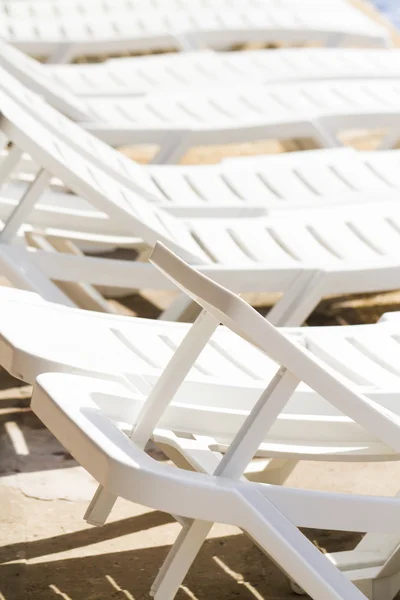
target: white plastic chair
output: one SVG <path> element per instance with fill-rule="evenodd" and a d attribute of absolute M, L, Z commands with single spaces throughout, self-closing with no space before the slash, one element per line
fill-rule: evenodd
<path fill-rule="evenodd" d="M 245 80 L 254 85 L 267 84 L 288 81 L 302 81 L 332 79 L 356 79 L 375 78 L 380 79 L 400 77 L 399 50 L 394 49 L 389 52 L 380 49 L 332 48 L 308 48 L 265 50 L 257 50 L 242 52 L 191 52 L 176 54 L 167 53 L 110 60 L 102 63 L 52 65 L 44 64 L 38 70 L 36 61 L 5 42 L 0 43 L 0 65 L 13 73 L 33 89 L 43 80 L 44 91 L 55 86 L 63 86 L 58 93 L 62 100 L 63 94 L 94 97 L 139 96 L 150 93 L 194 87 L 211 87 L 222 84 L 240 86 Z"/>
<path fill-rule="evenodd" d="M 57 374 L 40 375 L 32 403 L 33 409 L 73 455 L 100 483 L 100 490 L 85 517 L 95 521 L 111 498 L 120 495 L 159 509 L 199 520 L 185 522 L 175 547 L 153 586 L 152 594 L 163 600 L 173 598 L 213 521 L 222 519 L 187 511 L 190 505 L 183 511 L 174 504 L 171 487 L 163 480 L 163 496 L 171 500 L 161 504 L 149 496 L 153 480 L 135 480 L 129 474 L 133 458 L 140 467 L 139 473 L 147 475 L 151 459 L 142 459 L 139 451 L 153 432 L 157 440 L 157 426 L 161 427 L 160 437 L 168 440 L 168 430 L 175 428 L 194 435 L 193 443 L 184 445 L 184 457 L 203 455 L 202 470 L 224 477 L 224 482 L 235 480 L 270 499 L 295 524 L 301 526 L 392 534 L 398 500 L 322 493 L 251 484 L 239 481 L 246 466 L 275 425 L 277 419 L 301 381 L 305 381 L 333 406 L 333 413 L 342 418 L 342 423 L 354 424 L 348 428 L 360 443 L 360 431 L 364 444 L 369 432 L 376 449 L 378 439 L 398 453 L 398 426 L 397 405 L 365 389 L 366 395 L 349 378 L 349 362 L 344 371 L 337 371 L 337 357 L 332 366 L 326 352 L 315 351 L 297 337 L 284 336 L 232 294 L 198 274 L 164 249 L 158 247 L 153 258 L 158 267 L 201 304 L 206 311 L 193 327 L 145 402 L 138 379 L 120 377 L 118 383 L 106 383 L 110 376 L 103 372 L 102 379 L 85 379 Z M 281 366 L 249 414 L 250 406 L 234 426 L 232 419 L 224 429 L 225 440 L 232 438 L 223 458 L 207 445 L 204 435 L 209 426 L 215 431 L 225 419 L 217 420 L 211 411 L 208 421 L 201 418 L 195 409 L 190 395 L 187 409 L 183 404 L 180 396 L 186 384 L 181 387 L 172 405 L 168 407 L 195 357 L 194 353 L 201 349 L 220 321 L 249 342 Z M 365 598 L 337 574 L 343 588 L 334 587 L 334 596 L 329 596 L 333 587 L 313 588 L 308 577 L 301 578 L 281 562 L 281 566 L 314 598 Z M 357 584 L 369 594 L 378 572 L 361 564 L 371 562 L 372 556 L 357 556 L 359 570 L 354 573 Z M 327 559 L 320 554 L 314 567 L 319 579 L 325 572 L 322 561 Z M 126 431 L 132 440 L 135 456 L 131 455 L 127 439 L 119 430 Z M 388 328 L 384 325 L 356 328 L 362 330 Z M 317 397 L 315 406 L 324 412 L 324 403 Z M 42 352 L 45 345 L 41 343 L 39 363 L 45 366 Z M 5 302 L 7 318 L 7 304 L 18 310 L 18 302 Z M 199 346 L 188 356 L 185 348 L 193 348 L 193 342 Z M 45 308 L 39 298 L 33 310 Z M 247 496 L 250 505 L 261 496 Z M 391 597 L 387 587 L 387 596 L 375 596 L 381 600 Z M 23 359 L 27 358 L 26 349 L 21 348 Z M 6 345 L 2 344 L 2 365 Z M 196 498 L 202 503 L 207 500 L 200 495 Z M 346 577 L 351 579 L 353 572 L 347 571 Z M 242 523 L 228 520 L 245 529 Z M 224 334 L 233 339 L 229 332 L 223 329 Z M 210 398 L 218 397 L 216 390 Z M 106 345 L 111 357 L 113 351 Z M 331 565 L 326 572 L 333 573 Z M 260 542 L 260 532 L 255 539 Z M 227 522 L 227 514 L 221 521 Z"/>
<path fill-rule="evenodd" d="M 36 61 L 4 41 L 0 42 L 0 65 L 29 87 L 50 98 L 51 90 L 57 97 L 53 101 L 75 103 L 73 95 L 94 97 L 139 96 L 154 92 L 194 87 L 212 87 L 223 84 L 241 86 L 244 80 L 256 85 L 290 81 L 302 81 L 332 79 L 396 78 L 400 76 L 399 50 L 393 49 L 389 52 L 381 49 L 333 48 L 308 48 L 265 50 L 257 50 L 242 52 L 196 52 L 159 54 L 126 58 L 111 59 L 101 63 L 53 65 L 45 64 L 39 65 Z M 85 113 L 85 108 L 81 104 L 80 111 Z"/>
<path fill-rule="evenodd" d="M 5 46 L 2 62 L 3 66 L 27 86 L 43 96 L 60 111 L 112 145 L 151 143 L 160 148 L 152 162 L 166 163 L 177 162 L 191 147 L 204 144 L 227 143 L 269 138 L 311 137 L 321 145 L 327 147 L 341 145 L 338 135 L 343 130 L 358 128 L 392 128 L 388 141 L 393 147 L 400 136 L 398 107 L 400 95 L 397 80 L 321 81 L 315 82 L 271 84 L 267 86 L 250 86 L 243 91 L 240 87 L 228 88 L 212 88 L 202 92 L 183 90 L 166 94 L 149 94 L 142 98 L 132 97 L 77 98 L 66 94 L 64 86 L 56 84 L 46 76 L 46 68 L 38 63 L 30 64 L 22 55 Z M 1 86 L 18 99 L 21 94 L 21 84 L 13 82 L 3 74 Z"/>
<path fill-rule="evenodd" d="M 5 145 L 9 140 L 14 144 L 7 160 L 3 162 L 1 177 L 5 179 L 15 167 L 23 152 L 30 154 L 40 168 L 38 174 L 9 218 L 0 235 L 3 273 L 18 287 L 25 287 L 57 301 L 69 301 L 58 291 L 54 296 L 49 280 L 142 289 L 164 289 L 165 281 L 145 262 L 117 263 L 81 256 L 69 256 L 46 252 L 28 252 L 24 249 L 10 246 L 51 180 L 51 176 L 57 177 L 71 190 L 91 203 L 104 216 L 99 224 L 99 234 L 111 243 L 120 243 L 100 224 L 115 221 L 120 232 L 125 231 L 125 242 L 138 247 L 143 254 L 157 241 L 163 241 L 204 272 L 212 275 L 221 283 L 237 291 L 284 292 L 284 296 L 270 314 L 276 324 L 301 324 L 321 298 L 331 294 L 396 289 L 399 285 L 400 267 L 398 257 L 400 240 L 398 223 L 398 201 L 365 204 L 361 212 L 358 205 L 326 207 L 322 210 L 301 208 L 288 219 L 286 210 L 271 216 L 243 219 L 209 219 L 181 220 L 169 215 L 105 174 L 74 148 L 4 95 L 1 101 L 3 115 L 1 123 Z M 85 229 L 87 222 L 83 221 L 77 231 L 48 231 L 61 239 L 89 239 Z M 92 231 L 92 240 L 98 239 Z M 170 318 L 178 316 L 172 311 Z"/>
<path fill-rule="evenodd" d="M 105 172 L 130 189 L 171 213 L 182 217 L 235 217 L 250 216 L 304 206 L 309 207 L 346 202 L 365 202 L 369 200 L 397 198 L 397 189 L 400 184 L 398 151 L 358 153 L 348 147 L 250 158 L 230 159 L 216 165 L 182 166 L 173 165 L 141 166 L 97 139 L 77 125 L 69 121 L 8 74 L 4 72 L 1 81 L 5 94 L 12 97 L 48 128 L 65 139 Z M 80 230 L 84 221 L 88 230 L 100 237 L 103 227 L 110 226 L 107 233 L 121 237 L 127 232 L 114 227 L 115 223 L 110 223 L 84 199 L 61 193 L 58 188 L 56 193 L 49 191 L 42 196 L 40 204 L 31 217 L 31 224 L 40 227 L 56 227 Z M 15 199 L 22 195 L 25 186 L 13 181 L 3 191 L 0 200 L 0 218 L 6 220 L 15 203 Z M 23 156 L 14 169 L 36 172 L 35 163 Z"/>
<path fill-rule="evenodd" d="M 79 55 L 94 55 L 170 48 L 189 49 L 198 49 L 202 47 L 225 48 L 237 43 L 253 41 L 294 43 L 315 42 L 330 46 L 351 45 L 390 46 L 390 37 L 386 29 L 350 5 L 341 4 L 339 10 L 335 8 L 321 10 L 298 8 L 292 3 L 280 9 L 272 9 L 264 3 L 249 9 L 241 5 L 231 8 L 225 3 L 203 7 L 182 6 L 179 10 L 154 8 L 139 11 L 134 7 L 123 10 L 110 3 L 113 8 L 111 13 L 93 13 L 88 5 L 87 14 L 83 15 L 79 4 L 65 3 L 36 2 L 28 5 L 18 4 L 10 6 L 8 10 L 16 16 L 2 16 L 0 23 L 0 36 L 27 53 L 46 56 L 53 63 L 69 62 Z M 54 17 L 52 6 L 60 14 Z M 74 14 L 64 14 L 74 10 L 74 6 L 78 7 Z"/>
<path fill-rule="evenodd" d="M 93 151 L 96 145 L 100 153 L 91 155 L 101 169 L 133 191 L 137 191 L 153 204 L 178 217 L 185 218 L 237 218 L 276 213 L 293 209 L 322 207 L 331 205 L 363 203 L 397 199 L 400 185 L 400 151 L 372 152 L 357 152 L 349 148 L 317 150 L 264 156 L 261 160 L 229 161 L 214 165 L 174 165 L 140 166 L 93 139 Z M 64 188 L 54 182 L 51 188 L 44 193 L 29 219 L 31 224 L 39 228 L 49 227 L 79 231 L 84 226 L 101 240 L 101 232 L 123 238 L 127 231 L 114 222 L 106 222 L 103 215 L 82 198 L 66 192 Z M 6 220 L 26 189 L 27 181 L 21 181 L 21 169 L 25 169 L 24 179 L 31 180 L 36 166 L 25 154 L 12 179 L 2 187 L 0 199 L 0 219 Z M 4 152 L 5 159 L 9 152 Z"/>
<path fill-rule="evenodd" d="M 20 0 L 16 3 L 12 0 L 0 0 L 0 14 L 6 17 L 33 19 L 38 18 L 63 18 L 75 15 L 83 15 L 92 16 L 96 14 L 108 14 L 118 11 L 129 12 L 133 10 L 138 11 L 156 10 L 160 11 L 185 10 L 194 8 L 203 10 L 217 7 L 228 11 L 244 7 L 249 8 L 274 10 L 291 9 L 296 8 L 296 0 L 228 0 L 187 0 L 183 2 L 179 0 L 153 0 L 149 3 L 145 0 L 116 0 L 112 1 L 86 0 L 56 0 Z M 346 13 L 352 10 L 351 4 L 346 0 L 324 0 L 324 10 L 339 10 Z M 318 0 L 302 0 L 302 10 L 306 11 L 320 8 Z"/>

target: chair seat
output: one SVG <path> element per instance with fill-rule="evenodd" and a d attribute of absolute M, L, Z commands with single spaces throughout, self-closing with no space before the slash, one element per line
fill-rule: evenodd
<path fill-rule="evenodd" d="M 1 364 L 15 376 L 32 383 L 39 373 L 52 371 L 88 374 L 103 378 L 105 374 L 120 381 L 122 375 L 135 391 L 146 395 L 188 331 L 191 325 L 147 320 L 78 310 L 47 302 L 35 294 L 6 288 L 0 290 L 0 301 L 2 317 L 0 354 Z M 213 416 L 222 414 L 225 430 L 216 431 L 214 444 L 224 445 L 257 400 L 266 382 L 272 378 L 277 367 L 271 360 L 223 327 L 218 329 L 196 362 L 176 398 L 183 431 L 197 426 L 199 435 L 212 430 Z M 345 327 L 287 328 L 286 335 L 324 361 L 358 388 L 375 399 L 388 409 L 397 412 L 400 389 L 400 345 L 400 324 L 395 321 L 373 325 Z M 284 410 L 272 436 L 268 452 L 297 453 L 316 457 L 323 447 L 333 455 L 383 455 L 388 449 L 383 449 L 345 418 L 306 386 L 301 384 Z M 114 415 L 118 421 L 132 423 L 135 413 L 131 412 Z M 308 446 L 300 450 L 295 446 L 304 446 L 301 431 L 307 432 Z M 191 416 L 194 410 L 196 415 L 193 423 Z"/>

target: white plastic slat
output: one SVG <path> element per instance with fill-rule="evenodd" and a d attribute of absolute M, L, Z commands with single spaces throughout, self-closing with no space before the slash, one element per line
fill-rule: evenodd
<path fill-rule="evenodd" d="M 173 205 L 177 204 L 181 205 L 196 206 L 203 204 L 203 200 L 193 189 L 188 183 L 182 172 L 180 170 L 173 168 L 171 169 L 167 167 L 155 168 L 150 167 L 149 169 L 154 181 L 165 197 L 164 202 Z"/>
<path fill-rule="evenodd" d="M 214 95 L 210 102 L 216 109 L 216 119 L 220 115 L 224 116 L 233 123 L 238 122 L 243 122 L 243 124 L 249 124 L 258 123 L 264 121 L 264 117 L 263 112 L 258 109 L 247 97 L 247 93 L 241 94 L 234 94 L 224 93 L 219 95 Z M 271 114 L 271 120 L 274 121 L 274 115 Z M 255 95 L 257 95 L 260 90 L 255 90 Z"/>
<path fill-rule="evenodd" d="M 285 86 L 280 86 L 273 85 L 249 92 L 247 89 L 241 94 L 242 100 L 249 106 L 253 108 L 256 117 L 259 113 L 258 120 L 264 117 L 273 122 L 278 122 L 284 120 L 296 120 L 299 115 L 304 108 L 300 102 L 295 109 L 300 112 L 293 113 L 292 108 L 294 107 L 292 99 L 287 96 L 287 91 Z M 292 94 L 292 89 L 290 89 L 288 94 Z"/>
<path fill-rule="evenodd" d="M 234 204 L 241 203 L 241 199 L 231 190 L 221 177 L 217 170 L 213 168 L 199 166 L 199 167 L 187 170 L 185 174 L 185 178 L 191 187 L 198 191 L 199 195 L 207 202 L 221 205 L 226 204 L 230 205 Z"/>
<path fill-rule="evenodd" d="M 97 82 L 100 72 L 98 69 L 93 69 L 87 70 L 88 74 L 86 75 L 83 69 L 65 68 L 64 67 L 55 69 L 47 67 L 45 73 L 52 77 L 53 80 L 56 84 L 67 87 L 71 92 L 80 95 L 90 94 L 91 91 L 97 87 Z"/>
<path fill-rule="evenodd" d="M 206 44 L 209 40 L 208 33 L 214 34 L 216 45 L 259 37 L 259 31 L 264 29 L 263 39 L 277 40 L 279 34 L 285 39 L 317 39 L 324 41 L 331 31 L 335 34 L 345 33 L 370 38 L 372 43 L 384 42 L 386 38 L 385 31 L 373 22 L 349 7 L 344 11 L 311 11 L 298 10 L 292 6 L 283 9 L 275 8 L 267 13 L 262 3 L 250 7 L 242 5 L 230 9 L 226 6 L 215 8 L 215 5 L 204 8 L 198 6 L 164 10 L 145 7 L 146 10 L 127 9 L 121 2 L 109 9 L 103 5 L 103 10 L 93 17 L 84 2 L 74 8 L 71 15 L 65 13 L 61 16 L 29 18 L 36 24 L 48 20 L 52 26 L 61 21 L 69 34 L 63 34 L 61 29 L 46 38 L 62 41 L 62 35 L 72 40 L 70 33 L 76 24 L 82 24 L 80 35 L 73 38 L 78 41 L 120 39 L 122 35 L 131 40 L 130 46 L 138 45 L 140 36 L 149 45 L 155 47 L 157 43 L 156 39 L 150 40 L 151 35 L 157 37 L 165 43 L 171 34 L 188 32 L 198 34 L 203 32 Z M 22 20 L 21 17 L 5 17 L 11 24 Z M 87 28 L 83 26 L 82 20 L 86 21 Z M 29 38 L 25 37 L 21 39 L 25 43 Z M 127 23 L 131 26 L 128 32 Z"/>
<path fill-rule="evenodd" d="M 325 245 L 320 243 L 312 233 L 302 223 L 298 223 L 294 215 L 290 219 L 280 220 L 272 220 L 269 229 L 276 240 L 291 254 L 299 261 L 305 261 L 309 264 L 314 265 L 322 264 L 327 265 L 336 263 L 338 259 L 336 255 L 329 249 Z"/>
<path fill-rule="evenodd" d="M 355 105 L 355 101 L 351 98 L 350 89 L 346 82 L 343 82 L 343 85 L 337 86 L 335 82 L 325 82 L 321 83 L 312 83 L 306 86 L 304 85 L 299 86 L 299 90 L 302 96 L 308 100 L 310 105 L 310 110 L 319 112 L 323 113 L 331 111 L 344 111 L 351 110 Z"/>
<path fill-rule="evenodd" d="M 219 373 L 224 373 L 226 376 L 234 378 L 235 380 L 246 379 L 250 379 L 250 376 L 242 370 L 233 362 L 226 357 L 224 352 L 220 351 L 219 347 L 212 344 L 208 344 L 203 351 L 196 362 L 196 366 L 207 375 L 211 375 L 218 378 Z"/>
<path fill-rule="evenodd" d="M 141 76 L 140 72 L 135 72 L 134 69 L 121 70 L 120 72 L 110 64 L 102 63 L 97 71 L 99 77 L 95 77 L 93 73 L 91 73 L 92 80 L 97 89 L 97 93 L 101 93 L 111 95 L 114 91 L 123 93 L 142 94 L 147 88 L 151 89 L 150 83 Z"/>
<path fill-rule="evenodd" d="M 350 343 L 360 351 L 373 360 L 383 368 L 396 375 L 400 376 L 400 331 L 399 334 L 399 341 L 396 341 L 395 334 L 391 336 L 391 331 L 386 331 L 378 327 L 374 327 L 366 331 L 362 330 L 353 336 L 349 333 L 347 337 Z"/>
<path fill-rule="evenodd" d="M 199 223 L 196 221 L 192 221 L 192 230 L 202 245 L 215 261 L 225 264 L 234 264 L 238 266 L 243 265 L 249 265 L 254 264 L 254 260 L 248 257 L 234 241 L 226 229 L 218 223 L 210 220 L 206 220 Z"/>
<path fill-rule="evenodd" d="M 132 184 L 134 191 L 139 190 L 140 193 L 145 192 L 149 195 L 151 200 L 158 200 L 163 201 L 164 197 L 152 180 L 150 170 L 149 170 L 132 160 L 128 158 L 122 153 L 118 152 L 114 152 L 115 159 L 115 170 L 125 179 L 121 182 L 129 187 L 129 183 Z"/>
<path fill-rule="evenodd" d="M 174 330 L 156 335 L 145 335 L 145 340 L 142 345 L 142 336 L 139 338 L 136 331 L 128 332 L 123 328 L 120 329 L 120 339 L 127 340 L 128 346 L 136 353 L 141 356 L 146 357 L 149 363 L 162 368 L 166 365 L 182 340 L 182 332 L 174 332 Z M 217 349 L 211 346 L 207 346 L 198 359 L 192 371 L 192 374 L 199 374 L 210 376 L 217 376 L 221 373 L 237 378 L 240 377 L 236 366 L 230 361 Z"/>
<path fill-rule="evenodd" d="M 346 73 L 350 74 L 357 73 L 359 77 L 364 76 L 368 77 L 371 72 L 378 71 L 373 65 L 374 49 L 367 52 L 357 49 L 351 49 L 350 52 L 339 50 L 331 56 L 336 58 L 335 59 L 336 68 L 338 73 Z M 321 66 L 326 65 L 329 69 L 328 61 L 325 61 L 323 53 L 319 52 L 318 61 Z"/>
<path fill-rule="evenodd" d="M 125 82 L 117 77 L 112 77 L 110 69 L 102 65 L 92 65 L 96 68 L 85 68 L 78 70 L 63 68 L 64 76 L 72 87 L 81 88 L 81 94 L 84 93 L 90 95 L 91 90 L 106 90 L 113 87 L 117 93 L 123 91 Z M 82 65 L 81 66 L 86 67 L 86 65 Z"/>
<path fill-rule="evenodd" d="M 246 203 L 264 203 L 268 206 L 278 206 L 282 204 L 282 200 L 265 185 L 256 172 L 249 169 L 243 169 L 235 163 L 235 168 L 224 168 L 224 178 L 228 183 Z"/>
<path fill-rule="evenodd" d="M 206 264 L 212 261 L 207 253 L 193 236 L 192 228 L 186 224 L 183 220 L 177 219 L 172 217 L 165 212 L 158 211 L 157 213 L 163 224 L 176 244 L 181 247 L 192 253 L 192 262 L 195 264 Z"/>
<path fill-rule="evenodd" d="M 242 77 L 248 78 L 257 83 L 262 83 L 264 77 L 267 78 L 269 73 L 277 75 L 276 63 L 280 61 L 270 59 L 261 66 L 257 56 L 261 53 L 253 50 L 247 52 L 240 52 L 220 53 L 218 62 L 213 66 L 209 60 L 207 66 L 207 72 L 213 72 L 214 78 L 216 82 L 221 81 L 223 76 L 236 82 L 243 81 Z M 266 52 L 270 56 L 275 53 Z"/>
<path fill-rule="evenodd" d="M 390 82 L 383 82 L 378 86 L 373 85 L 369 80 L 365 83 L 360 83 L 360 89 L 363 95 L 360 94 L 360 102 L 369 107 L 378 109 L 385 107 L 397 110 L 399 105 L 400 95 L 394 84 Z"/>
<path fill-rule="evenodd" d="M 274 238 L 270 233 L 267 227 L 261 223 L 252 220 L 251 222 L 232 223 L 229 228 L 240 245 L 245 249 L 247 254 L 252 257 L 255 262 L 264 262 L 273 265 L 279 265 L 286 266 L 295 265 L 296 261 Z"/>
<path fill-rule="evenodd" d="M 85 159 L 60 139 L 55 138 L 51 132 L 14 105 L 15 112 L 14 117 L 18 119 L 19 126 L 32 136 L 32 141 L 40 139 L 43 163 L 46 167 L 47 161 L 45 152 L 47 151 L 53 164 L 53 158 L 59 160 L 64 167 L 61 179 L 75 192 L 84 194 L 99 210 L 115 214 L 116 207 L 124 211 L 124 215 L 133 217 L 132 222 L 133 229 L 138 231 L 137 235 L 141 235 L 140 230 L 144 229 L 152 240 L 165 238 L 171 239 L 185 252 L 194 253 L 193 260 L 207 261 L 207 258 L 195 242 L 185 224 L 165 213 L 160 213 L 144 201 L 137 195 L 130 192 Z M 91 187 L 94 193 L 87 197 L 87 184 Z M 81 193 L 82 185 L 86 186 L 85 191 Z M 119 218 L 123 214 L 118 211 Z M 130 226 L 127 220 L 126 226 Z"/>
<path fill-rule="evenodd" d="M 220 378 L 222 374 L 225 374 L 234 380 L 243 379 L 268 381 L 274 374 L 277 368 L 276 364 L 272 363 L 264 354 L 228 330 L 220 327 L 213 336 L 201 354 L 196 364 L 199 366 L 202 372 L 214 377 Z M 171 329 L 167 336 L 174 342 L 175 347 L 179 344 L 182 338 L 181 333 Z M 222 399 L 215 398 L 214 406 L 220 403 Z M 230 394 L 229 396 L 232 402 L 236 394 Z M 243 355 L 246 355 L 246 361 L 243 361 Z M 207 402 L 208 398 L 203 400 Z"/>
<path fill-rule="evenodd" d="M 200 98 L 198 94 L 191 94 L 183 93 L 178 101 L 182 111 L 190 117 L 190 122 L 193 126 L 204 127 L 208 128 L 211 124 L 216 127 L 229 125 L 233 125 L 241 111 L 243 113 L 243 108 L 239 106 L 235 98 L 232 100 L 232 104 L 236 107 L 236 111 L 231 107 L 228 99 L 229 95 L 225 93 L 221 89 L 222 95 L 204 94 Z"/>
<path fill-rule="evenodd" d="M 254 69 L 257 69 L 258 77 L 265 82 L 282 79 L 283 80 L 292 78 L 298 70 L 297 65 L 293 65 L 292 54 L 287 54 L 287 50 L 283 49 L 277 52 L 254 51 L 248 53 Z M 308 73 L 309 57 L 308 52 L 300 52 L 301 56 L 300 60 L 302 72 L 306 77 Z"/>
<path fill-rule="evenodd" d="M 194 83 L 200 86 L 209 84 L 213 77 L 207 76 L 207 71 L 203 72 L 196 67 L 196 63 L 195 56 L 192 55 L 187 58 L 183 54 L 182 56 L 178 55 L 176 63 L 170 61 L 164 61 L 163 68 L 158 70 L 157 76 L 157 81 L 159 81 L 159 88 L 162 85 L 173 88 L 175 86 L 190 86 Z M 214 82 L 218 83 L 217 78 Z M 153 78 L 156 75 L 152 73 Z M 216 61 L 218 64 L 218 57 Z"/>
<path fill-rule="evenodd" d="M 120 327 L 122 328 L 114 328 L 117 334 L 118 339 L 132 352 L 139 357 L 140 357 L 147 368 L 151 367 L 164 368 L 174 353 L 172 347 L 163 341 L 163 336 L 156 333 L 152 333 L 148 331 L 139 338 L 137 330 Z M 167 340 L 169 336 L 165 336 Z"/>
<path fill-rule="evenodd" d="M 122 99 L 98 99 L 94 100 L 90 98 L 86 101 L 88 109 L 96 116 L 98 121 L 120 123 L 124 121 L 128 123 L 137 123 L 149 121 L 149 125 L 154 123 L 155 117 L 147 112 L 141 101 L 123 102 Z"/>
<path fill-rule="evenodd" d="M 311 201 L 314 195 L 318 200 L 318 191 L 311 186 L 304 180 L 296 174 L 297 169 L 300 173 L 300 167 L 296 168 L 290 169 L 285 165 L 280 166 L 276 164 L 268 168 L 267 163 L 266 165 L 256 169 L 260 179 L 266 187 L 276 194 L 278 198 L 296 201 L 306 198 Z"/>
<path fill-rule="evenodd" d="M 31 22 L 19 20 L 3 19 L 3 26 L 5 34 L 5 39 L 18 42 L 18 40 L 40 41 L 40 35 L 38 31 Z M 54 33 L 57 35 L 57 32 Z"/>
<path fill-rule="evenodd" d="M 398 378 L 369 358 L 363 353 L 359 352 L 355 347 L 346 340 L 338 336 L 334 339 L 324 340 L 322 336 L 308 339 L 307 346 L 312 353 L 321 358 L 329 364 L 340 373 L 344 375 L 356 383 L 363 385 L 386 385 L 392 383 L 398 384 Z"/>
<path fill-rule="evenodd" d="M 382 191 L 390 189 L 390 188 L 384 180 L 376 175 L 363 161 L 361 157 L 355 156 L 351 161 L 349 156 L 347 160 L 338 161 L 331 166 L 331 170 L 336 176 L 336 180 L 340 179 L 348 190 L 366 191 L 382 190 Z"/>
<path fill-rule="evenodd" d="M 320 164 L 317 168 L 311 164 L 309 165 L 304 164 L 296 168 L 296 173 L 301 180 L 310 187 L 310 190 L 318 195 L 322 196 L 347 193 L 355 189 L 347 183 L 346 179 L 342 178 L 336 173 L 335 169 L 327 165 Z"/>
<path fill-rule="evenodd" d="M 161 97 L 157 95 L 153 96 L 150 95 L 147 99 L 135 101 L 135 106 L 140 105 L 143 101 L 143 107 L 149 116 L 147 117 L 150 123 L 154 122 L 160 125 L 169 125 L 172 129 L 186 127 L 191 127 L 199 122 L 196 112 L 190 104 L 188 110 L 182 109 L 185 105 L 184 101 L 180 102 L 174 97 L 165 96 Z M 147 122 L 143 121 L 142 126 L 147 126 Z"/>
<path fill-rule="evenodd" d="M 382 218 L 371 216 L 364 214 L 363 218 L 359 218 L 352 223 L 353 231 L 357 232 L 361 238 L 366 239 L 384 255 L 391 256 L 395 259 L 400 255 L 400 233 L 390 225 L 388 221 Z M 395 207 L 395 211 L 397 212 L 397 207 Z"/>
<path fill-rule="evenodd" d="M 308 68 L 310 75 L 314 77 L 319 74 L 323 77 L 327 71 L 334 75 L 350 73 L 354 73 L 354 54 L 351 48 L 346 57 L 342 52 L 341 49 L 336 49 L 332 52 L 322 53 L 318 51 L 320 50 L 316 48 L 304 55 L 288 50 L 287 53 L 293 62 L 293 66 L 297 64 L 297 68 Z M 308 64 L 303 66 L 303 58 L 308 58 Z"/>
<path fill-rule="evenodd" d="M 378 152 L 367 154 L 364 159 L 366 164 L 370 169 L 385 181 L 392 187 L 400 187 L 400 152 L 395 150 L 391 150 L 393 151 L 380 153 Z"/>
<path fill-rule="evenodd" d="M 210 342 L 216 348 L 228 356 L 232 361 L 251 375 L 260 380 L 267 381 L 273 375 L 276 370 L 277 366 L 273 363 L 262 353 L 253 346 L 244 342 L 238 336 L 232 335 L 227 336 L 217 335 L 225 332 L 222 330 L 218 330 L 217 334 L 213 336 Z M 244 354 L 246 357 L 246 361 L 243 361 Z"/>
<path fill-rule="evenodd" d="M 87 20 L 72 20 L 72 21 L 65 19 L 59 23 L 57 22 L 42 22 L 41 20 L 34 26 L 41 29 L 41 39 L 52 39 L 53 36 L 58 35 L 59 41 L 66 42 L 75 42 L 75 40 L 89 41 L 95 39 L 96 35 L 109 36 L 112 30 L 111 25 L 106 23 L 101 23 L 101 27 L 94 28 Z"/>
<path fill-rule="evenodd" d="M 58 135 L 77 146 L 79 151 L 83 151 L 87 153 L 90 158 L 100 157 L 104 162 L 117 168 L 118 164 L 117 155 L 110 147 L 93 136 L 87 133 L 83 128 L 60 115 L 56 111 L 42 110 L 40 114 L 42 121 L 45 125 L 51 125 L 53 131 Z"/>
<path fill-rule="evenodd" d="M 353 261 L 359 260 L 366 261 L 378 258 L 380 254 L 378 250 L 373 245 L 371 241 L 367 239 L 365 240 L 358 236 L 352 228 L 351 220 L 347 223 L 341 219 L 337 219 L 331 214 L 328 218 L 309 223 L 309 230 L 319 240 L 321 244 L 330 249 L 335 256 Z"/>

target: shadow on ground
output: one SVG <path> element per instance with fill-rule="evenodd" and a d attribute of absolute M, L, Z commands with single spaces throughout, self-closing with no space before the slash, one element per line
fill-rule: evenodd
<path fill-rule="evenodd" d="M 78 465 L 75 461 L 37 417 L 27 407 L 29 401 L 24 401 L 25 409 L 0 415 L 0 477 L 17 473 L 23 473 L 53 469 L 67 468 Z M 17 429 L 17 437 L 21 431 L 25 445 L 21 448 L 16 445 L 13 433 Z M 3 410 L 7 403 L 0 403 Z"/>
<path fill-rule="evenodd" d="M 170 546 L 164 546 L 58 560 L 48 560 L 49 555 L 168 523 L 172 518 L 159 512 L 153 512 L 106 525 L 99 529 L 92 529 L 23 544 L 16 544 L 2 548 L 0 561 L 12 561 L 23 554 L 29 559 L 46 556 L 45 562 L 4 564 L 0 566 L 0 588 L 5 600 L 84 600 L 107 600 L 116 599 L 141 600 L 149 597 L 149 590 L 159 567 L 167 554 Z M 215 599 L 222 600 L 289 600 L 296 597 L 291 591 L 287 580 L 276 566 L 244 535 L 207 540 L 176 599 L 207 600 Z M 351 549 L 359 538 L 353 534 L 334 532 L 317 532 L 308 530 L 307 534 L 313 541 L 318 535 L 318 543 L 329 550 Z"/>

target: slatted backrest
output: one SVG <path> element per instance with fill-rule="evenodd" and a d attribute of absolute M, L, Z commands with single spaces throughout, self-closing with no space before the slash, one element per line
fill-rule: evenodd
<path fill-rule="evenodd" d="M 193 238 L 185 224 L 154 206 L 112 178 L 90 162 L 86 157 L 69 146 L 65 140 L 57 137 L 54 132 L 37 120 L 6 94 L 0 91 L 1 131 L 19 148 L 30 155 L 37 165 L 52 175 L 58 177 L 67 187 L 113 219 L 126 231 L 152 245 L 158 240 L 163 241 L 180 255 L 185 257 L 188 261 L 199 264 L 210 261 Z"/>
<path fill-rule="evenodd" d="M 62 109 L 53 108 L 49 103 L 53 103 L 46 93 L 43 94 L 49 102 L 44 101 L 38 94 L 31 91 L 31 85 L 26 86 L 10 74 L 10 69 L 0 69 L 0 90 L 10 96 L 26 110 L 37 120 L 42 122 L 47 128 L 52 130 L 58 136 L 67 140 L 70 145 L 100 167 L 103 172 L 107 173 L 134 191 L 142 195 L 152 202 L 166 201 L 155 185 L 146 169 L 86 131 L 59 112 L 59 110 L 66 114 Z M 0 65 L 4 62 L 1 56 L 3 44 L 14 52 L 14 49 L 0 42 Z M 44 69 L 43 65 L 32 61 L 39 70 Z"/>
<path fill-rule="evenodd" d="M 78 99 L 64 87 L 54 82 L 46 73 L 45 67 L 35 60 L 4 41 L 0 40 L 0 66 L 7 72 L 15 77 L 30 89 L 44 97 L 50 103 L 73 120 L 87 120 L 89 116 L 85 106 L 85 102 Z"/>
<path fill-rule="evenodd" d="M 299 380 L 303 381 L 334 406 L 394 449 L 400 449 L 399 431 L 400 417 L 356 391 L 354 384 L 310 353 L 305 347 L 286 336 L 237 295 L 197 271 L 175 255 L 170 250 L 157 243 L 149 260 L 182 290 L 218 321 L 259 349 Z"/>

